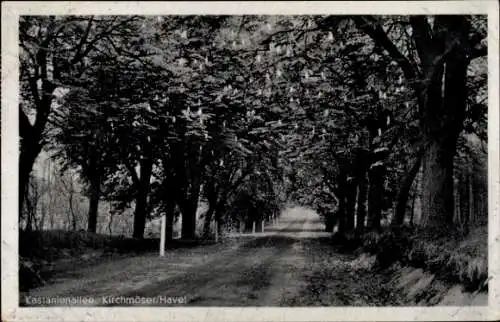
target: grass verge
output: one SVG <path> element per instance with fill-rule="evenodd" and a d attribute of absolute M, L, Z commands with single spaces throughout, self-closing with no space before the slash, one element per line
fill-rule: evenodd
<path fill-rule="evenodd" d="M 159 251 L 159 238 L 136 239 L 119 236 L 113 236 L 91 233 L 82 231 L 46 230 L 48 231 L 19 232 L 19 283 L 20 291 L 25 291 L 44 284 L 51 276 L 72 266 L 90 264 L 112 256 L 124 256 Z M 166 245 L 166 249 L 185 248 L 193 247 L 203 244 L 211 243 L 211 241 L 193 240 L 189 241 L 179 240 L 173 240 Z"/>
<path fill-rule="evenodd" d="M 380 234 L 372 233 L 366 234 L 360 238 L 361 250 L 377 256 L 377 268 L 385 269 L 397 262 L 404 266 L 410 266 L 423 269 L 435 275 L 441 280 L 451 283 L 458 283 L 462 285 L 469 291 L 487 290 L 488 267 L 487 227 L 483 226 L 473 230 L 465 237 L 450 234 L 438 236 L 429 231 L 420 229 L 414 230 L 410 229 L 388 230 Z"/>
<path fill-rule="evenodd" d="M 488 267 L 487 226 L 482 226 L 474 229 L 465 237 L 458 234 L 449 233 L 439 234 L 428 229 L 413 229 L 406 227 L 398 229 L 388 228 L 381 233 L 369 232 L 361 236 L 353 234 L 335 234 L 332 239 L 334 245 L 341 252 L 352 253 L 350 252 L 365 253 L 376 256 L 376 269 L 386 269 L 397 262 L 404 266 L 409 266 L 422 269 L 431 273 L 444 282 L 463 285 L 467 291 L 487 291 Z"/>

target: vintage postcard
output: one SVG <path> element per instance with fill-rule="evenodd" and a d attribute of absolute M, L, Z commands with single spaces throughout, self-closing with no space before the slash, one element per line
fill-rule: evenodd
<path fill-rule="evenodd" d="M 2 321 L 359 321 L 500 320 L 499 257 L 499 51 L 499 7 L 497 1 L 188 2 L 9 2 L 2 2 Z"/>

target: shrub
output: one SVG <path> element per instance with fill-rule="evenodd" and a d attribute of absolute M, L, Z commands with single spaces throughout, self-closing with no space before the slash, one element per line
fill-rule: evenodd
<path fill-rule="evenodd" d="M 362 238 L 363 251 L 376 255 L 377 259 L 376 264 L 379 268 L 388 268 L 393 264 L 399 262 L 403 265 L 407 265 L 427 270 L 437 275 L 440 279 L 455 283 L 460 283 L 470 290 L 476 290 L 484 285 L 488 277 L 487 244 L 487 227 L 480 227 L 469 234 L 466 238 L 454 236 L 442 236 L 432 239 L 433 234 L 429 231 L 422 230 L 416 231 L 405 229 L 396 230 L 392 229 L 379 234 L 373 232 L 365 234 Z"/>

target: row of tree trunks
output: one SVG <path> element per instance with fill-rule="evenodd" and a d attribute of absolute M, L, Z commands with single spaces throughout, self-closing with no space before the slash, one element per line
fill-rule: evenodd
<path fill-rule="evenodd" d="M 487 177 L 484 164 L 477 164 L 473 157 L 469 157 L 462 159 L 461 165 L 455 166 L 454 183 L 454 202 L 455 206 L 452 221 L 453 229 L 465 235 L 473 228 L 479 226 L 487 224 L 488 211 L 487 184 Z M 416 162 L 405 178 L 406 182 L 410 182 L 415 177 L 411 195 L 409 191 L 407 192 L 411 197 L 411 207 L 408 207 L 407 200 L 399 196 L 396 214 L 401 216 L 395 216 L 392 224 L 397 226 L 403 224 L 408 209 L 411 209 L 409 222 L 411 226 L 421 226 L 426 225 L 426 221 L 422 221 L 421 209 L 416 207 L 417 199 L 421 203 L 421 195 L 423 191 L 422 187 L 420 183 L 422 175 L 421 171 L 417 171 L 416 176 L 413 170 L 419 168 Z"/>
<path fill-rule="evenodd" d="M 380 230 L 382 205 L 384 189 L 383 183 L 385 178 L 380 171 L 370 171 L 367 179 L 366 173 L 360 176 L 357 180 L 353 180 L 346 185 L 345 195 L 339 195 L 339 207 L 335 216 L 338 223 L 338 231 L 345 233 L 355 230 L 358 235 L 362 234 L 366 229 L 371 230 Z M 333 225 L 329 228 L 333 229 Z"/>
<path fill-rule="evenodd" d="M 222 232 L 223 219 L 224 209 L 224 200 L 214 199 L 216 200 L 209 200 L 209 207 L 204 217 L 203 232 L 203 237 L 208 239 L 211 233 L 212 233 L 211 228 L 211 223 L 216 223 L 219 236 Z"/>
<path fill-rule="evenodd" d="M 135 182 L 136 187 L 135 206 L 133 232 L 133 238 L 143 239 L 146 224 L 146 220 L 148 212 L 148 199 L 150 188 L 150 181 L 152 173 L 153 162 L 149 152 L 146 157 L 144 157 L 140 164 L 139 174 Z M 102 174 L 94 159 L 91 159 L 89 163 L 90 175 L 90 190 L 88 221 L 88 231 L 95 233 L 97 230 L 97 222 L 100 196 L 101 194 L 101 188 Z M 129 171 L 136 171 L 134 168 Z"/>
<path fill-rule="evenodd" d="M 436 16 L 431 27 L 425 16 L 410 16 L 410 24 L 412 28 L 412 38 L 415 43 L 419 58 L 419 62 L 417 67 L 402 54 L 373 16 L 359 16 L 353 17 L 357 27 L 371 37 L 375 43 L 383 47 L 400 66 L 408 82 L 412 84 L 415 91 L 419 109 L 420 123 L 425 144 L 425 151 L 422 162 L 423 166 L 422 195 L 422 219 L 427 226 L 444 230 L 448 229 L 454 212 L 453 181 L 453 157 L 455 153 L 457 139 L 463 127 L 467 95 L 466 79 L 471 47 L 469 40 L 470 23 L 465 16 L 451 15 Z"/>

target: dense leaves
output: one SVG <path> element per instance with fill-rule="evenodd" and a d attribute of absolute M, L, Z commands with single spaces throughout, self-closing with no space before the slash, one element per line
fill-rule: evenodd
<path fill-rule="evenodd" d="M 206 202 L 205 231 L 208 235 L 212 219 L 219 224 L 271 218 L 286 201 L 312 206 L 327 219 L 329 231 L 336 225 L 341 230 L 379 229 L 382 221 L 388 222 L 394 215 L 393 204 L 399 203 L 395 221 L 402 224 L 421 158 L 425 161 L 424 177 L 431 176 L 429 165 L 436 164 L 438 155 L 480 155 L 480 150 L 467 144 L 473 136 L 479 142 L 486 142 L 486 103 L 485 20 L 481 17 L 436 17 L 232 16 L 104 17 L 23 17 L 20 23 L 21 45 L 21 177 L 29 174 L 34 160 L 43 146 L 67 168 L 76 169 L 86 184 L 89 197 L 89 230 L 94 230 L 97 205 L 101 199 L 111 200 L 117 213 L 134 206 L 134 237 L 143 238 L 146 219 L 167 214 L 170 230 L 177 214 L 182 214 L 183 238 L 194 238 L 199 200 Z M 453 83 L 449 78 L 460 80 L 460 75 L 446 69 L 445 64 L 465 66 L 464 84 Z M 447 167 L 435 195 L 447 202 Z M 438 137 L 452 128 L 454 134 L 445 139 L 454 146 L 445 151 Z M 462 85 L 468 89 L 463 103 L 449 93 Z M 430 223 L 442 223 L 437 218 L 446 214 L 425 214 Z M 448 121 L 440 125 L 435 121 L 444 115 Z M 437 97 L 436 91 L 443 92 L 443 99 Z"/>

